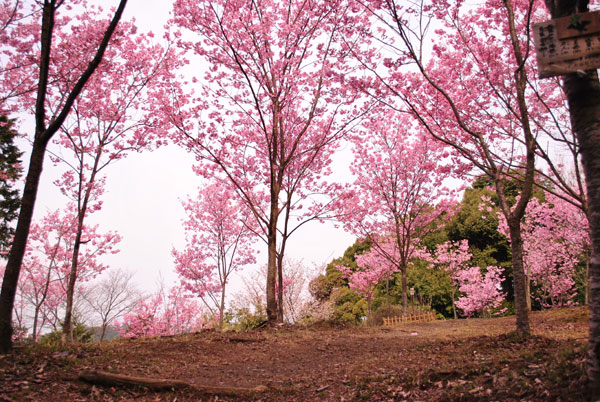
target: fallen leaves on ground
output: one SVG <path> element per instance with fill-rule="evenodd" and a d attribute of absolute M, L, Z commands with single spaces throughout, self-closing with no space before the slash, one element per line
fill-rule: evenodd
<path fill-rule="evenodd" d="M 511 317 L 488 319 L 452 320 L 381 328 L 354 328 L 322 327 L 267 329 L 242 333 L 203 332 L 173 337 L 113 341 L 90 345 L 72 345 L 63 350 L 53 350 L 34 345 L 17 347 L 12 353 L 0 357 L 0 401 L 86 401 L 135 400 L 156 401 L 237 400 L 231 397 L 200 394 L 184 390 L 153 392 L 143 388 L 96 386 L 78 380 L 78 373 L 85 370 L 98 370 L 135 376 L 181 380 L 201 386 L 253 388 L 264 384 L 269 390 L 251 397 L 260 401 L 365 400 L 377 401 L 400 400 L 501 400 L 578 401 L 583 398 L 585 349 L 587 344 L 588 309 L 582 307 L 532 313 L 533 336 L 523 341 L 514 336 L 515 318 Z"/>

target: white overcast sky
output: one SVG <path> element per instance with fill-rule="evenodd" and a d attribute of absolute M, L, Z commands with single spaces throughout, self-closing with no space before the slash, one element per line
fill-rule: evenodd
<path fill-rule="evenodd" d="M 181 223 L 185 216 L 180 200 L 196 192 L 199 181 L 191 169 L 195 157 L 176 146 L 172 145 L 151 152 L 133 154 L 107 168 L 107 185 L 102 210 L 93 214 L 89 221 L 100 224 L 102 230 L 117 230 L 124 238 L 120 245 L 121 252 L 104 260 L 116 268 L 121 267 L 135 272 L 135 279 L 143 290 L 149 292 L 155 289 L 160 276 L 168 286 L 177 280 L 170 251 L 174 247 L 181 249 L 184 245 L 184 234 Z M 344 250 L 353 243 L 354 237 L 330 224 L 311 223 L 301 229 L 291 237 L 286 255 L 295 260 L 302 260 L 308 268 L 324 265 L 332 259 L 343 254 Z M 171 13 L 172 1 L 156 0 L 129 0 L 123 20 L 129 20 L 134 16 L 141 31 L 154 31 L 156 41 L 162 37 L 163 27 Z M 39 219 L 49 210 L 61 207 L 66 203 L 66 198 L 61 195 L 52 183 L 63 170 L 52 165 L 51 161 L 46 159 L 34 216 Z M 262 265 L 266 262 L 266 247 L 259 243 L 259 260 Z M 239 287 L 240 279 L 236 278 L 233 289 Z M 343 167 L 337 171 L 348 171 Z"/>

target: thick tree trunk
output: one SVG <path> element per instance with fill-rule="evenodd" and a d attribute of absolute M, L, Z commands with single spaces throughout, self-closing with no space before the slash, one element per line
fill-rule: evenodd
<path fill-rule="evenodd" d="M 272 222 L 270 224 L 268 238 L 268 261 L 266 287 L 266 305 L 267 319 L 270 324 L 277 322 L 277 303 L 275 291 L 277 272 L 277 259 L 276 236 L 276 223 Z"/>
<path fill-rule="evenodd" d="M 600 85 L 596 71 L 588 71 L 586 75 L 571 74 L 563 77 L 563 85 L 567 95 L 573 128 L 580 144 L 583 165 L 586 178 L 587 193 L 589 198 L 589 207 L 588 218 L 590 226 L 592 250 L 589 267 L 589 285 L 590 327 L 587 369 L 590 395 L 593 400 L 598 400 L 600 396 L 600 156 Z"/>
<path fill-rule="evenodd" d="M 516 315 L 516 330 L 518 335 L 525 337 L 530 334 L 529 315 L 526 298 L 526 285 L 523 260 L 523 244 L 521 234 L 520 219 L 507 219 L 509 224 L 510 238 L 512 257 L 513 279 L 514 292 Z"/>
<path fill-rule="evenodd" d="M 600 156 L 600 84 L 596 70 L 589 70 L 581 73 L 574 73 L 563 76 L 563 88 L 567 97 L 571 120 L 572 128 L 580 145 L 588 198 L 588 216 L 592 249 L 589 266 L 589 293 L 590 327 L 587 365 L 588 387 L 590 400 L 600 400 L 600 394 Z M 587 11 L 588 1 L 577 2 L 564 0 L 546 0 L 546 4 L 551 12 L 552 18 L 558 18 L 570 15 L 574 13 Z"/>
<path fill-rule="evenodd" d="M 22 260 L 25 252 L 29 231 L 34 209 L 35 200 L 37 196 L 38 187 L 43 167 L 46 144 L 41 141 L 36 141 L 33 146 L 28 173 L 26 178 L 24 191 L 21 203 L 21 208 L 16 228 L 13 242 L 7 263 L 0 295 L 0 353 L 5 353 L 12 348 L 12 315 Z"/>
<path fill-rule="evenodd" d="M 102 60 L 105 51 L 126 6 L 128 0 L 121 0 L 110 24 L 104 34 L 101 42 L 95 55 L 77 81 L 68 95 L 62 108 L 47 128 L 45 126 L 45 105 L 50 64 L 50 54 L 54 25 L 55 7 L 58 5 L 54 2 L 44 2 L 43 9 L 41 36 L 40 69 L 35 110 L 36 128 L 29 168 L 25 183 L 21 207 L 14 238 L 6 268 L 0 296 L 0 353 L 5 353 L 12 348 L 12 313 L 22 261 L 24 255 L 40 179 L 47 144 L 63 123 L 71 109 L 74 102 L 91 76 Z"/>

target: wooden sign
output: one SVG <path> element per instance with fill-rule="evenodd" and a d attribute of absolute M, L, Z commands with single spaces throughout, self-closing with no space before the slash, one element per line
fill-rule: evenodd
<path fill-rule="evenodd" d="M 570 16 L 533 24 L 533 30 L 540 78 L 555 76 L 600 67 L 600 11 L 595 12 L 575 14 Z"/>

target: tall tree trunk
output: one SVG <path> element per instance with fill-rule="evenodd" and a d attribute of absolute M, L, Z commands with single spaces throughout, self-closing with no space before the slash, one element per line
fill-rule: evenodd
<path fill-rule="evenodd" d="M 586 178 L 587 193 L 589 198 L 589 207 L 588 218 L 590 226 L 592 250 L 589 267 L 589 283 L 590 329 L 587 368 L 590 395 L 593 400 L 598 400 L 600 396 L 600 156 L 600 85 L 597 74 L 594 69 L 583 76 L 572 74 L 563 77 L 563 85 L 567 95 L 573 128 L 580 144 L 583 165 Z"/>
<path fill-rule="evenodd" d="M 527 336 L 530 334 L 529 315 L 526 298 L 526 285 L 523 262 L 523 244 L 521 236 L 521 232 L 520 219 L 514 218 L 507 219 L 509 227 L 512 256 L 513 280 L 515 302 L 517 334 L 521 336 Z"/>
<path fill-rule="evenodd" d="M 588 388 L 590 400 L 600 400 L 600 394 L 600 156 L 600 84 L 596 70 L 589 70 L 582 73 L 571 73 L 563 76 L 563 88 L 567 97 L 571 120 L 572 128 L 580 145 L 588 198 L 588 218 L 590 227 L 591 251 L 589 270 L 589 308 L 590 312 L 589 339 L 587 363 Z M 577 12 L 586 12 L 588 7 L 588 1 L 546 0 L 546 4 L 550 11 L 553 19 L 570 15 Z"/>
<path fill-rule="evenodd" d="M 526 279 L 526 289 L 525 287 L 526 294 L 527 308 L 530 313 L 532 311 L 531 296 L 531 281 L 530 272 L 530 268 L 528 265 L 526 275 L 525 273 Z"/>
<path fill-rule="evenodd" d="M 268 241 L 268 260 L 266 288 L 266 305 L 267 319 L 270 325 L 277 321 L 277 301 L 275 292 L 277 275 L 277 258 L 276 229 L 276 219 L 273 218 L 277 216 L 277 206 L 276 203 L 271 208 L 271 219 L 269 223 L 269 227 L 267 239 Z"/>
<path fill-rule="evenodd" d="M 82 154 L 79 176 L 79 195 L 76 236 L 74 241 L 70 271 L 68 280 L 66 300 L 65 318 L 63 324 L 63 331 L 62 338 L 63 342 L 73 342 L 72 323 L 72 313 L 74 301 L 75 286 L 77 279 L 79 265 L 78 260 L 82 239 L 85 218 L 93 186 L 97 174 L 99 169 L 99 165 L 103 150 L 104 140 L 102 140 L 99 145 L 94 158 L 94 162 L 89 181 L 84 186 L 83 163 L 84 159 Z M 82 200 L 81 194 L 82 188 L 85 188 Z"/>
<path fill-rule="evenodd" d="M 39 141 L 34 143 L 24 190 L 21 202 L 21 207 L 13 241 L 6 267 L 0 295 L 0 353 L 7 353 L 12 347 L 12 314 L 22 260 L 25 252 L 40 177 L 42 172 L 45 153 L 46 144 Z"/>
<path fill-rule="evenodd" d="M 63 323 L 63 331 L 62 338 L 63 342 L 73 342 L 72 319 L 72 314 L 74 301 L 75 283 L 76 285 L 77 275 L 79 250 L 80 250 L 84 216 L 85 212 L 83 214 L 80 212 L 78 219 L 77 231 L 74 243 L 71 267 L 69 274 L 67 288 L 66 300 L 65 317 Z"/>
<path fill-rule="evenodd" d="M 403 264 L 400 270 L 401 271 L 401 275 L 403 304 L 403 315 L 406 315 L 408 310 L 408 305 L 407 284 L 407 268 L 406 264 Z"/>
<path fill-rule="evenodd" d="M 283 294 L 284 290 L 283 288 L 284 284 L 283 283 L 283 247 L 279 254 L 278 252 L 277 263 L 277 284 L 278 282 L 277 291 L 277 322 L 281 324 L 284 320 L 284 303 Z M 286 242 L 283 238 L 281 242 Z"/>
<path fill-rule="evenodd" d="M 54 19 L 57 1 L 44 1 L 42 18 L 39 78 L 36 99 L 35 114 L 36 126 L 31 158 L 22 199 L 20 211 L 14 238 L 7 263 L 0 295 L 0 353 L 7 353 L 12 347 L 12 313 L 20 271 L 29 232 L 47 144 L 63 123 L 71 109 L 73 104 L 85 85 L 100 63 L 107 47 L 126 6 L 128 0 L 121 0 L 110 24 L 105 31 L 96 53 L 67 96 L 64 105 L 48 127 L 45 126 L 45 105 L 50 65 L 50 54 L 54 25 Z"/>
<path fill-rule="evenodd" d="M 225 305 L 225 303 L 226 281 L 224 281 L 222 285 L 221 292 L 221 297 L 219 309 L 219 331 L 223 331 Z"/>

